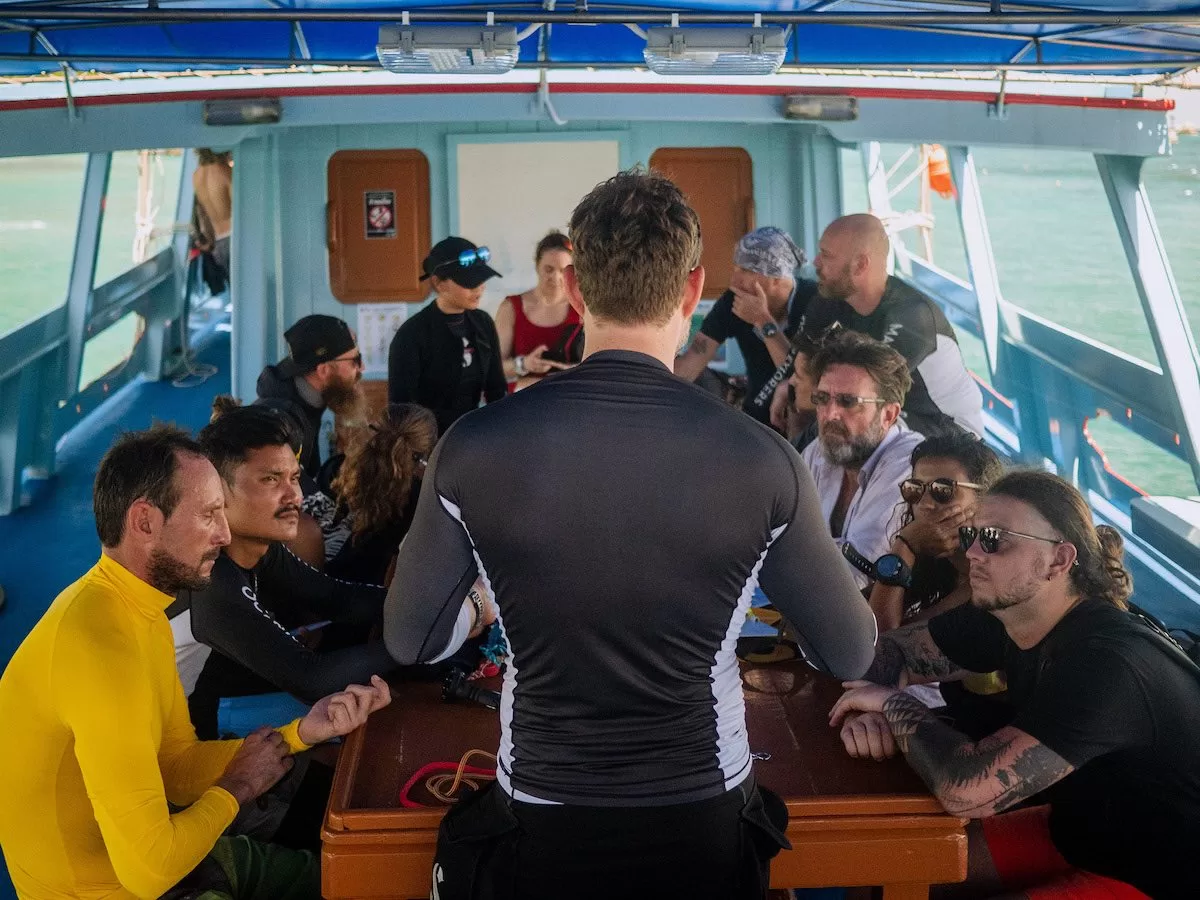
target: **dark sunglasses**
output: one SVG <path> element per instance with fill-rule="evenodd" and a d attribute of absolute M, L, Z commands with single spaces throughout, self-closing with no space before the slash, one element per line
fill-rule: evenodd
<path fill-rule="evenodd" d="M 813 406 L 820 408 L 828 405 L 832 402 L 837 404 L 842 410 L 853 410 L 864 404 L 885 404 L 889 401 L 876 397 L 863 397 L 846 393 L 831 393 L 824 391 L 814 391 L 810 396 L 810 400 Z"/>
<path fill-rule="evenodd" d="M 439 264 L 435 267 L 435 271 L 450 266 L 457 265 L 461 267 L 467 267 L 478 264 L 485 264 L 490 260 L 491 256 L 490 249 L 485 246 L 481 246 L 473 250 L 469 249 L 461 252 L 456 259 L 446 261 Z"/>
<path fill-rule="evenodd" d="M 979 544 L 984 553 L 991 554 L 998 552 L 1001 536 L 1017 537 L 1044 542 L 1057 545 L 1067 543 L 1064 539 L 1048 538 L 993 526 L 976 527 L 972 526 L 960 526 L 959 531 L 960 546 L 965 553 L 978 539 Z"/>
<path fill-rule="evenodd" d="M 962 487 L 978 490 L 984 489 L 979 484 L 967 482 L 960 482 L 944 478 L 935 479 L 929 482 L 925 482 L 914 478 L 909 478 L 902 482 L 899 487 L 902 498 L 907 504 L 916 505 L 921 499 L 927 490 L 934 501 L 939 504 L 947 504 L 954 499 L 956 487 Z"/>
<path fill-rule="evenodd" d="M 329 361 L 332 362 L 336 362 L 347 361 L 352 362 L 357 368 L 362 368 L 363 364 L 363 357 L 360 351 L 352 355 L 339 357 Z"/>

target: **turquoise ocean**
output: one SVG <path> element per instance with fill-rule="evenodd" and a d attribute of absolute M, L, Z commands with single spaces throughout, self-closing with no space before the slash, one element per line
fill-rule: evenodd
<path fill-rule="evenodd" d="M 1153 346 L 1092 157 L 1083 152 L 982 148 L 975 153 L 1003 294 L 1007 301 L 1138 358 L 1154 361 Z M 0 159 L 0 335 L 64 303 L 86 158 L 77 156 Z M 1147 188 L 1193 330 L 1200 324 L 1200 137 L 1181 137 L 1172 156 L 1148 161 L 1144 171 Z M 1186 464 L 1136 437 L 1115 422 L 1100 419 L 1091 429 L 1117 471 L 1151 493 L 1194 495 L 1197 489 Z M 133 265 L 139 154 L 114 153 L 95 281 L 102 284 Z M 157 252 L 170 238 L 181 151 L 164 151 L 152 157 L 156 188 L 151 209 L 143 211 L 155 229 L 149 252 Z M 131 316 L 87 343 L 82 384 L 89 382 L 125 357 L 137 336 L 137 318 Z M 933 263 L 965 280 L 967 273 L 952 200 L 934 198 Z M 847 151 L 846 211 L 866 210 L 865 187 L 858 175 L 857 155 Z M 960 336 L 969 363 L 980 373 L 985 370 L 981 345 L 972 338 Z M 896 210 L 917 208 L 916 184 L 892 198 Z M 906 147 L 884 146 L 885 163 L 896 164 Z M 913 251 L 922 246 L 911 231 L 903 238 Z M 901 162 L 893 183 L 910 167 Z"/>

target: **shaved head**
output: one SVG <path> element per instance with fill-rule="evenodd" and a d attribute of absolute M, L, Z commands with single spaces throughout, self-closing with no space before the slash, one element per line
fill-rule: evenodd
<path fill-rule="evenodd" d="M 887 262 L 891 243 L 882 222 L 876 216 L 869 214 L 854 214 L 835 219 L 825 230 L 821 237 L 816 265 L 819 289 L 822 295 L 831 299 L 845 300 L 853 306 L 865 306 L 860 312 L 869 313 L 878 303 L 887 279 Z"/>
<path fill-rule="evenodd" d="M 826 230 L 825 235 L 835 234 L 842 240 L 846 241 L 846 246 L 852 253 L 869 256 L 874 265 L 885 266 L 890 247 L 889 239 L 881 220 L 872 214 L 863 213 L 844 216 L 831 223 Z"/>

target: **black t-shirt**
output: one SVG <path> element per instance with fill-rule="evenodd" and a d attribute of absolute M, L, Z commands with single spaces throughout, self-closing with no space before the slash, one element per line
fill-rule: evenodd
<path fill-rule="evenodd" d="M 1023 651 L 1009 639 L 999 620 L 967 604 L 930 620 L 930 635 L 949 659 L 971 671 L 1005 670 L 1016 715 L 1012 725 L 1037 739 L 1075 767 L 1073 772 L 1044 792 L 1043 799 L 1051 804 L 1050 834 L 1057 848 L 1072 865 L 1127 882 L 1154 897 L 1196 896 L 1195 853 L 1200 834 L 1200 672 L 1137 619 L 1103 601 L 1087 599 L 1071 610 L 1037 646 Z"/>
<path fill-rule="evenodd" d="M 763 386 L 775 372 L 777 367 L 763 341 L 755 331 L 753 326 L 733 313 L 734 294 L 728 290 L 720 296 L 706 316 L 699 331 L 719 344 L 731 338 L 735 340 L 745 361 L 748 387 L 743 407 L 746 412 L 763 422 L 769 424 L 770 396 L 761 404 L 756 404 L 755 399 Z M 810 294 L 796 291 L 789 304 L 787 325 L 783 328 L 785 336 L 791 337 L 802 319 Z"/>
<path fill-rule="evenodd" d="M 860 315 L 847 302 L 819 297 L 816 282 L 800 282 L 795 304 L 806 310 L 795 342 L 802 352 L 811 353 L 816 348 L 814 343 L 835 321 L 847 329 L 862 333 L 891 346 L 906 359 L 913 382 L 903 408 L 906 422 L 914 430 L 927 436 L 959 428 L 983 435 L 982 395 L 965 367 L 953 328 L 938 305 L 928 297 L 894 276 L 890 276 L 878 307 L 868 315 Z"/>
<path fill-rule="evenodd" d="M 448 315 L 444 314 L 447 326 L 455 337 L 462 342 L 462 373 L 458 385 L 455 407 L 463 412 L 478 408 L 482 395 L 483 373 L 473 329 L 463 313 Z"/>

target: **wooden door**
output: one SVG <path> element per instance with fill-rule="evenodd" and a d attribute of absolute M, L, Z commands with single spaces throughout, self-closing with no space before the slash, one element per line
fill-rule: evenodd
<path fill-rule="evenodd" d="M 744 149 L 735 147 L 658 148 L 650 158 L 651 168 L 667 176 L 679 186 L 700 218 L 704 248 L 701 262 L 706 271 L 705 298 L 715 298 L 728 289 L 732 270 L 732 253 L 737 241 L 755 227 L 755 215 L 751 158 Z"/>
<path fill-rule="evenodd" d="M 428 295 L 426 284 L 420 281 L 421 263 L 431 248 L 430 221 L 429 165 L 425 155 L 416 149 L 368 151 L 339 151 L 330 158 L 327 169 L 328 189 L 328 243 L 330 282 L 333 295 L 343 303 L 421 301 Z"/>

